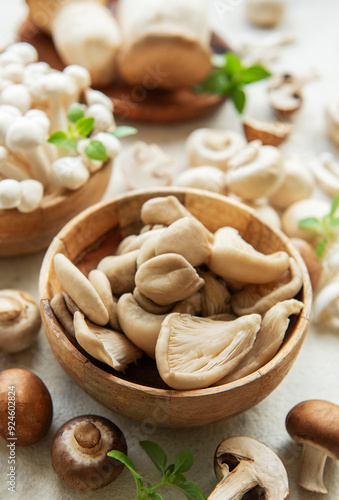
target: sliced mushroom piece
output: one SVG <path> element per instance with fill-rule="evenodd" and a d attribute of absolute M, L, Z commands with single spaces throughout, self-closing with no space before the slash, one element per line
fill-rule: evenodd
<path fill-rule="evenodd" d="M 156 256 L 169 253 L 182 255 L 194 268 L 206 262 L 211 252 L 211 246 L 209 242 L 209 233 L 203 224 L 194 217 L 184 217 L 174 222 L 166 229 L 162 232 L 161 236 L 156 239 L 155 250 Z"/>
<path fill-rule="evenodd" d="M 31 346 L 36 340 L 41 324 L 41 320 L 39 308 L 34 299 L 29 293 L 23 291 L 12 289 L 0 290 L 0 352 L 11 353 L 21 352 Z"/>
<path fill-rule="evenodd" d="M 97 269 L 95 269 L 89 272 L 88 278 L 89 280 L 96 290 L 106 308 L 109 315 L 109 325 L 115 330 L 120 331 L 120 329 L 117 317 L 116 306 L 117 301 L 114 297 L 112 291 L 110 282 L 105 273 Z"/>
<path fill-rule="evenodd" d="M 290 258 L 290 264 L 289 268 L 278 280 L 259 285 L 248 285 L 241 291 L 232 295 L 231 302 L 234 312 L 240 316 L 254 313 L 263 314 L 279 302 L 293 298 L 300 290 L 303 282 L 301 270 L 294 258 Z"/>
<path fill-rule="evenodd" d="M 173 313 L 188 314 L 193 316 L 197 316 L 201 314 L 202 308 L 202 299 L 201 291 L 197 292 L 190 297 L 177 303 L 172 310 Z"/>
<path fill-rule="evenodd" d="M 245 117 L 242 122 L 244 132 L 248 142 L 256 140 L 260 140 L 263 145 L 269 145 L 277 147 L 288 138 L 291 133 L 294 127 L 290 124 L 282 122 L 266 122 Z"/>
<path fill-rule="evenodd" d="M 171 313 L 163 321 L 156 346 L 156 362 L 159 373 L 164 382 L 172 388 L 179 390 L 189 390 L 207 387 L 228 374 L 240 363 L 252 347 L 261 324 L 261 315 L 252 315 L 226 322 L 212 320 L 208 318 L 201 318 L 185 314 Z"/>
<path fill-rule="evenodd" d="M 59 253 L 54 256 L 53 262 L 56 275 L 61 285 L 83 312 L 92 322 L 102 326 L 106 325 L 109 320 L 109 315 L 102 301 L 94 287 L 85 276 L 65 255 Z"/>
<path fill-rule="evenodd" d="M 304 199 L 310 198 L 315 188 L 315 182 L 314 177 L 309 168 L 300 161 L 296 160 L 285 160 L 284 162 L 285 178 L 280 186 L 269 199 L 269 203 L 273 206 L 280 209 L 285 209 L 294 203 Z"/>
<path fill-rule="evenodd" d="M 100 261 L 97 267 L 98 270 L 103 272 L 107 277 L 110 283 L 112 291 L 114 295 L 120 295 L 134 291 L 135 285 L 136 262 L 139 250 L 135 250 L 125 254 L 106 257 Z"/>
<path fill-rule="evenodd" d="M 169 253 L 152 258 L 140 266 L 135 276 L 135 283 L 140 292 L 157 304 L 165 306 L 187 298 L 200 289 L 204 284 L 204 280 L 199 277 L 196 271 L 185 258 L 177 254 Z"/>
<path fill-rule="evenodd" d="M 123 331 L 130 341 L 145 352 L 149 356 L 153 358 L 155 357 L 155 348 L 162 323 L 167 315 L 153 314 L 146 311 L 138 304 L 132 294 L 125 294 L 120 297 L 117 306 L 117 311 L 119 323 Z"/>
<path fill-rule="evenodd" d="M 142 308 L 147 312 L 157 315 L 161 314 L 162 315 L 170 312 L 173 308 L 174 304 L 170 304 L 165 306 L 161 306 L 149 299 L 140 292 L 137 287 L 136 287 L 133 292 L 133 296 L 135 300 L 141 308 Z"/>
<path fill-rule="evenodd" d="M 202 128 L 194 131 L 187 139 L 185 148 L 188 161 L 191 167 L 198 167 L 207 165 L 216 167 L 225 172 L 229 169 L 229 160 L 245 146 L 245 140 L 239 133 L 228 130 Z"/>
<path fill-rule="evenodd" d="M 81 415 L 70 420 L 60 427 L 54 436 L 51 448 L 51 460 L 53 468 L 60 479 L 72 488 L 84 491 L 92 491 L 103 487 L 116 479 L 123 470 L 123 464 L 107 455 L 113 449 L 127 454 L 127 446 L 125 437 L 119 428 L 111 421 L 103 417 L 95 415 Z"/>
<path fill-rule="evenodd" d="M 323 190 L 327 194 L 331 197 L 333 197 L 337 195 L 339 191 L 339 163 L 337 162 L 332 154 L 328 152 L 324 152 L 318 157 L 319 158 L 309 162 L 310 168 L 318 184 Z"/>
<path fill-rule="evenodd" d="M 149 199 L 142 205 L 141 212 L 141 219 L 144 224 L 161 224 L 168 226 L 180 218 L 187 216 L 191 216 L 191 214 L 180 202 L 176 197 L 171 195 L 167 197 L 158 197 Z"/>
<path fill-rule="evenodd" d="M 208 317 L 226 312 L 229 306 L 231 298 L 231 295 L 224 281 L 219 279 L 213 274 L 210 272 L 206 272 L 199 270 L 198 271 L 199 276 L 204 279 L 205 283 L 204 287 L 200 290 L 201 298 L 201 312 L 203 317 Z"/>
<path fill-rule="evenodd" d="M 62 293 L 59 293 L 54 296 L 50 302 L 50 306 L 54 314 L 61 325 L 66 331 L 70 336 L 75 338 L 75 334 L 73 322 L 73 316 L 66 305 L 64 298 Z"/>
<path fill-rule="evenodd" d="M 246 15 L 251 24 L 257 27 L 262 28 L 272 28 L 276 26 L 281 20 L 285 11 L 286 4 L 286 0 L 246 0 Z"/>
<path fill-rule="evenodd" d="M 220 169 L 216 167 L 210 166 L 201 166 L 199 167 L 191 168 L 184 171 L 177 176 L 173 181 L 173 185 L 177 186 L 197 188 L 198 189 L 203 189 L 212 192 L 226 195 L 227 191 L 224 173 Z"/>
<path fill-rule="evenodd" d="M 283 464 L 279 458 L 270 448 L 256 440 L 248 437 L 240 436 L 236 436 L 227 439 L 220 443 L 215 453 L 215 471 L 217 478 L 220 482 L 208 498 L 208 500 L 239 500 L 243 498 L 261 498 L 279 500 L 286 500 L 289 496 L 289 486 L 287 473 Z"/>
<path fill-rule="evenodd" d="M 278 351 L 284 339 L 290 321 L 289 317 L 292 315 L 299 315 L 304 306 L 303 303 L 294 299 L 290 299 L 278 303 L 266 312 L 263 318 L 260 330 L 258 332 L 252 349 L 234 371 L 219 381 L 217 385 L 225 384 L 242 378 L 260 369 L 272 359 Z"/>
<path fill-rule="evenodd" d="M 254 249 L 255 248 L 244 240 L 236 229 L 231 227 L 225 227 L 218 230 L 215 234 L 215 239 L 211 255 L 207 263 L 208 266 L 211 271 L 227 280 L 231 280 L 240 281 L 246 283 L 267 283 L 279 279 L 289 266 L 289 257 L 287 253 L 282 251 L 266 255 Z"/>
<path fill-rule="evenodd" d="M 278 190 L 285 178 L 284 161 L 281 152 L 276 148 L 272 146 L 263 146 L 256 150 L 255 157 L 241 164 L 238 164 L 237 168 L 229 170 L 226 175 L 226 184 L 229 191 L 246 200 L 251 200 L 259 198 L 271 196 L 274 192 Z"/>
<path fill-rule="evenodd" d="M 328 492 L 323 482 L 323 477 L 324 469 L 327 457 L 339 460 L 339 441 L 338 430 L 339 406 L 327 401 L 317 400 L 308 400 L 300 403 L 291 409 L 286 419 L 286 428 L 292 439 L 303 445 L 303 453 L 301 469 L 299 477 L 299 485 L 309 491 L 317 493 L 327 494 Z"/>
<path fill-rule="evenodd" d="M 149 239 L 161 234 L 162 229 L 153 229 L 138 235 L 130 235 L 123 239 L 118 246 L 116 251 L 116 255 L 120 255 L 140 249 L 145 242 Z"/>
<path fill-rule="evenodd" d="M 300 76 L 289 74 L 276 75 L 270 79 L 268 87 L 269 93 L 269 101 L 273 109 L 278 115 L 288 117 L 297 111 L 301 106 L 303 99 L 302 90 L 305 84 L 320 77 L 314 69 L 309 71 Z"/>
<path fill-rule="evenodd" d="M 120 332 L 105 328 L 99 327 L 85 320 L 84 316 L 80 312 L 76 312 L 74 316 L 74 323 L 75 337 L 80 346 L 89 354 L 94 358 L 110 366 L 115 370 L 119 372 L 124 372 L 129 364 L 137 361 L 144 353 L 130 341 L 125 335 Z"/>

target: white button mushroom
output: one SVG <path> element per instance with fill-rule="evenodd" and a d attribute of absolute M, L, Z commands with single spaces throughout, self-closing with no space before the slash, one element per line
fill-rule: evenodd
<path fill-rule="evenodd" d="M 309 166 L 319 186 L 331 197 L 336 196 L 339 192 L 339 163 L 335 160 L 334 155 L 328 152 L 325 152 L 319 155 L 318 159 L 314 159 L 309 162 Z"/>
<path fill-rule="evenodd" d="M 226 180 L 223 172 L 219 169 L 215 167 L 207 166 L 195 167 L 197 168 L 188 169 L 179 174 L 174 180 L 173 183 L 174 186 L 191 187 L 205 190 L 221 194 L 226 194 Z"/>
<path fill-rule="evenodd" d="M 50 170 L 50 181 L 53 186 L 72 190 L 76 190 L 83 186 L 88 181 L 90 174 L 80 157 L 61 157 L 52 163 Z"/>
<path fill-rule="evenodd" d="M 6 179 L 1 181 L 0 182 L 0 209 L 10 209 L 18 207 L 21 199 L 22 191 L 20 182 L 13 179 Z"/>
<path fill-rule="evenodd" d="M 277 25 L 281 20 L 283 16 L 285 9 L 286 4 L 286 0 L 246 0 L 246 14 L 249 21 L 254 25 L 261 28 L 271 28 Z"/>

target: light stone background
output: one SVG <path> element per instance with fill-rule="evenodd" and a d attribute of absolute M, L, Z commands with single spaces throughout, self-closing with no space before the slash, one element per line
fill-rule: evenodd
<path fill-rule="evenodd" d="M 254 408 L 231 420 L 199 428 L 171 430 L 154 428 L 151 422 L 140 423 L 116 414 L 98 404 L 80 390 L 62 370 L 53 356 L 42 330 L 35 348 L 20 354 L 0 358 L 0 368 L 22 367 L 30 369 L 42 378 L 50 391 L 54 404 L 54 419 L 49 433 L 39 444 L 26 448 L 17 448 L 17 493 L 8 493 L 6 483 L 8 470 L 6 442 L 0 442 L 0 499 L 16 498 L 22 500 L 66 500 L 75 499 L 130 500 L 135 497 L 133 481 L 127 470 L 114 483 L 95 493 L 82 493 L 71 490 L 58 480 L 50 464 L 49 451 L 53 435 L 62 424 L 76 415 L 94 413 L 110 418 L 124 431 L 128 442 L 129 455 L 142 475 L 153 484 L 158 481 L 158 474 L 139 447 L 138 440 L 149 439 L 158 442 L 166 451 L 171 461 L 179 451 L 193 449 L 195 462 L 187 478 L 197 481 L 207 496 L 216 484 L 213 468 L 213 457 L 216 446 L 225 438 L 236 435 L 247 435 L 259 440 L 272 448 L 282 459 L 288 472 L 292 500 L 314 500 L 322 496 L 305 492 L 296 484 L 301 458 L 301 448 L 291 441 L 285 429 L 284 423 L 287 412 L 300 401 L 313 398 L 326 399 L 339 405 L 339 335 L 311 328 L 298 358 L 289 374 L 273 394 Z M 305 104 L 295 120 L 295 132 L 282 149 L 288 155 L 313 150 L 316 154 L 328 149 L 339 154 L 327 140 L 324 127 L 324 107 L 327 100 L 339 90 L 339 33 L 338 28 L 339 4 L 333 0 L 290 0 L 286 17 L 279 30 L 296 34 L 298 41 L 294 46 L 286 47 L 275 67 L 285 71 L 304 72 L 314 66 L 322 77 L 305 89 Z M 196 128 L 203 126 L 214 126 L 240 130 L 239 119 L 231 104 L 227 103 L 214 116 L 187 124 L 171 126 L 139 126 L 139 139 L 157 143 L 175 157 L 177 170 L 184 168 L 183 143 L 188 134 Z M 38 277 L 43 253 L 30 256 L 0 260 L 0 288 L 20 288 L 32 293 L 38 300 Z M 253 33 L 264 38 L 268 33 L 253 29 L 245 21 L 242 0 L 220 0 L 218 4 L 227 8 L 224 15 L 216 10 L 217 2 L 210 0 L 212 21 L 216 29 L 235 44 L 244 33 Z M 25 13 L 24 0 L 0 0 L 0 42 L 8 42 Z M 266 99 L 265 84 L 259 83 L 248 89 L 249 101 L 246 111 L 249 116 L 266 119 L 271 118 Z M 339 499 L 339 464 L 328 459 L 324 479 L 329 491 L 327 498 L 331 500 Z M 163 491 L 165 500 L 184 498 L 179 492 L 168 489 Z M 119 182 L 113 178 L 105 198 L 120 190 Z"/>

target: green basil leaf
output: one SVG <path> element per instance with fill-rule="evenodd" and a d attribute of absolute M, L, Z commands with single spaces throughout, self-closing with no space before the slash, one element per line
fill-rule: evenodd
<path fill-rule="evenodd" d="M 315 227 L 319 224 L 319 220 L 317 218 L 313 217 L 310 217 L 303 219 L 298 222 L 298 226 L 301 228 L 306 229 L 315 229 Z"/>
<path fill-rule="evenodd" d="M 121 462 L 129 469 L 136 481 L 142 479 L 142 475 L 141 477 L 136 471 L 135 465 L 133 463 L 124 453 L 117 450 L 113 450 L 107 453 L 108 456 L 117 460 Z"/>
<path fill-rule="evenodd" d="M 152 461 L 156 467 L 160 472 L 164 473 L 167 461 L 167 457 L 165 453 L 162 449 L 158 444 L 151 441 L 140 441 L 139 443 L 140 445 L 147 454 Z"/>
<path fill-rule="evenodd" d="M 203 82 L 195 87 L 196 92 L 205 92 L 220 95 L 224 95 L 229 93 L 230 86 L 230 82 L 227 76 L 220 70 L 213 70 L 207 79 Z"/>
<path fill-rule="evenodd" d="M 180 473 L 188 471 L 192 466 L 193 464 L 193 452 L 189 450 L 190 451 L 186 451 L 180 452 L 176 458 L 175 462 L 175 466 L 174 473 Z"/>
<path fill-rule="evenodd" d="M 138 129 L 128 126 L 118 126 L 120 127 L 116 127 L 115 129 L 111 134 L 118 138 L 123 138 L 129 136 L 135 135 L 138 133 Z"/>
<path fill-rule="evenodd" d="M 231 96 L 234 104 L 236 108 L 239 113 L 242 113 L 244 109 L 246 101 L 246 95 L 244 91 L 240 88 L 235 87 L 231 92 Z"/>
<path fill-rule="evenodd" d="M 75 151 L 77 148 L 77 141 L 74 139 L 70 139 L 68 135 L 63 131 L 57 131 L 53 133 L 52 133 L 46 142 L 56 145 L 56 146 L 64 149 L 73 150 Z"/>
<path fill-rule="evenodd" d="M 101 161 L 105 162 L 108 158 L 106 148 L 100 141 L 92 139 L 87 145 L 85 149 L 85 153 L 87 157 L 93 160 Z"/>
<path fill-rule="evenodd" d="M 78 134 L 82 137 L 86 137 L 92 132 L 94 125 L 95 121 L 93 117 L 85 117 L 83 118 L 82 118 L 76 122 L 76 130 Z"/>
<path fill-rule="evenodd" d="M 339 194 L 337 194 L 333 199 L 332 201 L 330 215 L 333 216 L 334 216 L 335 213 L 339 206 Z"/>
<path fill-rule="evenodd" d="M 330 225 L 331 227 L 335 227 L 339 226 L 339 218 L 334 218 L 332 219 L 331 220 Z"/>
<path fill-rule="evenodd" d="M 228 52 L 227 54 L 226 52 L 226 64 L 224 70 L 227 76 L 232 77 L 237 74 L 241 72 L 244 68 L 240 59 L 240 58 L 233 53 L 232 52 Z"/>
<path fill-rule="evenodd" d="M 182 474 L 181 473 L 177 473 L 177 475 L 176 473 L 172 482 L 176 484 L 183 483 L 187 481 L 186 477 Z"/>
<path fill-rule="evenodd" d="M 72 103 L 68 110 L 67 115 L 69 121 L 73 123 L 75 123 L 85 116 L 84 110 L 82 105 L 77 102 L 73 102 L 75 103 Z"/>
<path fill-rule="evenodd" d="M 163 498 L 160 494 L 156 492 L 153 492 L 149 494 L 148 498 L 154 500 L 164 500 Z"/>
<path fill-rule="evenodd" d="M 320 259 L 322 259 L 325 253 L 328 242 L 326 239 L 324 239 L 317 244 L 315 248 L 315 252 L 316 256 Z"/>
<path fill-rule="evenodd" d="M 195 482 L 188 481 L 184 483 L 176 486 L 179 488 L 184 492 L 188 500 L 206 500 L 206 498 L 199 486 L 194 483 Z"/>
<path fill-rule="evenodd" d="M 247 68 L 237 74 L 235 78 L 238 83 L 245 84 L 245 85 L 259 81 L 271 76 L 271 73 L 263 67 L 258 65 L 254 65 Z"/>

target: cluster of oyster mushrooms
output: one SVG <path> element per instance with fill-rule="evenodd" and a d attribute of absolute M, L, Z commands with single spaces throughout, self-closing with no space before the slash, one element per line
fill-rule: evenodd
<path fill-rule="evenodd" d="M 131 235 L 122 240 L 114 255 L 105 257 L 87 277 L 61 253 L 54 256 L 55 272 L 64 291 L 52 299 L 51 306 L 60 323 L 87 353 L 118 371 L 123 371 L 145 353 L 155 359 L 160 376 L 171 387 L 179 390 L 203 388 L 215 384 L 226 383 L 243 377 L 260 368 L 273 358 L 282 343 L 289 324 L 289 316 L 300 314 L 304 304 L 294 298 L 302 288 L 302 274 L 295 260 L 283 251 L 266 255 L 258 251 L 232 227 L 223 227 L 213 234 L 173 196 L 150 199 L 142 205 L 141 218 L 144 226 L 138 235 Z"/>
<path fill-rule="evenodd" d="M 90 179 L 92 173 L 100 169 L 104 163 L 90 159 L 85 153 L 86 140 L 78 140 L 78 150 L 71 152 L 48 142 L 49 135 L 56 131 L 67 131 L 68 124 L 67 111 L 72 103 L 82 101 L 85 117 L 94 117 L 94 127 L 91 138 L 99 141 L 106 147 L 108 161 L 112 161 L 120 149 L 120 141 L 109 133 L 115 128 L 112 101 L 104 94 L 91 88 L 91 80 L 88 71 L 80 66 L 68 66 L 62 72 L 54 70 L 46 63 L 38 61 L 37 50 L 31 45 L 23 42 L 10 45 L 0 56 L 0 209 L 16 209 L 22 212 L 33 212 L 43 203 L 44 197 L 58 196 L 68 190 L 77 190 Z"/>

